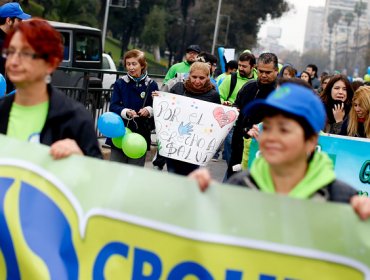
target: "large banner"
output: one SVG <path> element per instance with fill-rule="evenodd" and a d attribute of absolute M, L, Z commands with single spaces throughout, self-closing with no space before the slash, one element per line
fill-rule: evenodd
<path fill-rule="evenodd" d="M 142 168 L 78 156 L 56 161 L 50 158 L 47 147 L 32 143 L 25 143 L 0 136 L 0 279 L 177 279 L 271 280 L 296 279 L 341 279 L 345 280 L 370 279 L 370 222 L 360 221 L 349 205 L 317 202 L 293 199 L 276 195 L 268 195 L 237 187 L 213 185 L 206 193 L 201 193 L 194 181 L 188 178 Z"/>
<path fill-rule="evenodd" d="M 335 172 L 338 178 L 349 184 L 358 190 L 360 194 L 370 196 L 370 139 L 350 137 L 335 135 L 320 135 L 318 147 L 317 146 L 318 151 L 322 151 L 327 152 L 334 164 Z M 258 152 L 258 143 L 254 139 L 251 143 L 248 165 L 250 165 Z"/>
<path fill-rule="evenodd" d="M 196 99 L 159 91 L 159 96 L 154 98 L 153 106 L 159 155 L 198 165 L 204 166 L 210 161 L 225 137 L 231 129 L 236 120 L 239 112 L 234 108 L 216 104 Z"/>

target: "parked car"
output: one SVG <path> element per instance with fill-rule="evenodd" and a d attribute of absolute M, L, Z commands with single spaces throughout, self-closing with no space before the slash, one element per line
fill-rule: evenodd
<path fill-rule="evenodd" d="M 104 70 L 113 71 L 117 71 L 116 65 L 115 64 L 112 58 L 109 54 L 103 53 L 102 69 Z M 115 82 L 117 78 L 117 74 L 104 74 L 102 84 L 104 89 L 112 89 Z"/>
<path fill-rule="evenodd" d="M 63 38 L 64 48 L 64 56 L 60 66 L 87 69 L 102 69 L 102 37 L 101 32 L 99 29 L 81 25 L 66 23 L 52 21 L 48 21 L 54 28 L 60 32 Z M 67 70 L 61 70 L 59 69 L 53 73 L 52 82 L 54 86 L 61 87 L 83 87 L 84 73 L 82 72 Z M 100 88 L 102 87 L 101 74 L 89 74 L 89 87 Z"/>

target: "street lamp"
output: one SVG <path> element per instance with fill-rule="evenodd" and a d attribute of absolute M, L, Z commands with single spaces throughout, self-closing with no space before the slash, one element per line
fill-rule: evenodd
<path fill-rule="evenodd" d="M 109 14 L 109 7 L 126 8 L 127 6 L 127 0 L 117 0 L 112 3 L 112 0 L 106 0 L 106 4 L 105 11 L 103 27 L 102 36 L 102 45 L 104 49 L 107 29 L 107 25 Z M 139 1 L 135 1 L 135 3 L 137 2 Z"/>
<path fill-rule="evenodd" d="M 216 18 L 215 28 L 213 41 L 212 48 L 212 52 L 210 53 L 214 54 L 215 48 L 216 43 L 218 35 L 219 22 L 220 18 L 220 12 L 222 1 L 223 0 L 219 0 L 218 5 L 217 13 Z"/>

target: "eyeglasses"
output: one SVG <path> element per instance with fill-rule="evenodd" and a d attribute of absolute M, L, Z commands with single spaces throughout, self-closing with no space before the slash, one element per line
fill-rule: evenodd
<path fill-rule="evenodd" d="M 5 58 L 5 59 L 14 57 L 17 53 L 19 58 L 19 59 L 25 61 L 25 60 L 42 59 L 47 59 L 48 55 L 46 54 L 40 54 L 24 51 L 18 51 L 10 49 L 4 49 L 2 52 L 2 57 Z"/>

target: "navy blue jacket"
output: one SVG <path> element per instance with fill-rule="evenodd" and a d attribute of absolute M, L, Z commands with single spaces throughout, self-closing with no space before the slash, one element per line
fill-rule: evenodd
<path fill-rule="evenodd" d="M 148 106 L 152 107 L 153 103 L 152 92 L 158 90 L 158 86 L 156 82 L 152 80 L 147 76 L 144 77 L 138 81 L 136 81 L 128 76 L 126 75 L 116 81 L 114 85 L 113 92 L 110 105 L 110 111 L 115 113 L 121 116 L 122 109 L 131 109 L 137 112 L 142 108 Z M 147 118 L 139 117 L 129 121 L 124 119 L 125 126 L 129 128 L 132 131 L 140 134 L 146 139 L 147 143 L 148 149 L 150 148 L 150 137 L 151 131 L 147 129 L 144 123 Z M 115 148 L 110 139 L 107 139 L 107 144 L 108 144 Z M 144 105 L 145 95 L 147 95 L 146 101 Z M 150 87 L 147 89 L 148 85 Z"/>

